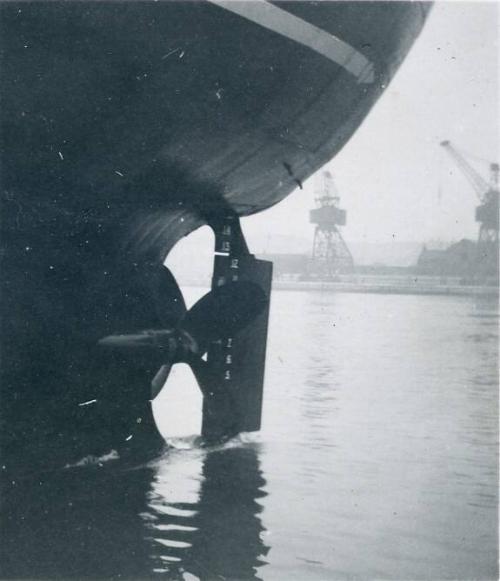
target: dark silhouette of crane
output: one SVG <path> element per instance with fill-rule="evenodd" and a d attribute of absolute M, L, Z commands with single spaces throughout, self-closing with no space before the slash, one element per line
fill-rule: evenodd
<path fill-rule="evenodd" d="M 481 204 L 476 207 L 475 219 L 480 225 L 477 245 L 476 278 L 482 279 L 494 276 L 498 284 L 499 233 L 499 163 L 490 162 L 490 179 L 489 184 L 465 158 L 463 154 L 447 140 L 440 143 L 452 158 L 472 186 Z"/>
<path fill-rule="evenodd" d="M 330 280 L 339 274 L 352 273 L 354 265 L 352 256 L 338 228 L 346 224 L 346 211 L 339 207 L 340 199 L 336 192 L 332 174 L 328 171 L 323 171 L 316 198 L 316 208 L 310 211 L 310 222 L 316 225 L 314 236 L 312 256 L 309 269 L 309 277 L 321 280 Z"/>

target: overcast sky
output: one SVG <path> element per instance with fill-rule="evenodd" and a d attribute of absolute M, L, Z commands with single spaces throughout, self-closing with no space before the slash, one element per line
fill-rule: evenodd
<path fill-rule="evenodd" d="M 447 138 L 464 150 L 487 160 L 498 160 L 499 142 L 498 4 L 493 2 L 447 2 L 439 1 L 434 7 L 421 35 L 390 85 L 356 134 L 338 155 L 327 166 L 333 174 L 341 197 L 341 204 L 348 212 L 348 223 L 343 232 L 347 241 L 385 242 L 396 241 L 458 240 L 465 237 L 476 239 L 478 227 L 473 217 L 477 199 L 472 188 L 438 143 Z M 297 190 L 275 208 L 244 220 L 244 228 L 253 251 L 261 251 L 267 234 L 284 234 L 312 238 L 313 228 L 308 222 L 308 211 L 314 204 L 313 180 L 309 180 L 303 190 Z M 473 160 L 473 164 L 484 177 L 489 175 L 488 164 Z"/>

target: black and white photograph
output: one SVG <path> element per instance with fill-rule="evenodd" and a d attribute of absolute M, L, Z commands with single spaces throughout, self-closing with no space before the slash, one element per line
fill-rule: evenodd
<path fill-rule="evenodd" d="M 0 0 L 0 580 L 242 581 L 499 581 L 499 312 L 500 3 L 493 0 Z"/>

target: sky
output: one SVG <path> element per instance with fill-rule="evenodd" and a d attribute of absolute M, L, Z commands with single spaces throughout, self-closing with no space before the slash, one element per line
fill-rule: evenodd
<path fill-rule="evenodd" d="M 343 230 L 344 239 L 352 243 L 425 242 L 434 240 L 455 241 L 465 238 L 477 239 L 478 226 L 474 219 L 474 211 L 478 201 L 474 190 L 439 143 L 447 138 L 459 148 L 476 156 L 470 163 L 487 179 L 489 175 L 488 163 L 481 160 L 498 161 L 499 155 L 499 5 L 495 2 L 447 2 L 437 1 L 421 34 L 389 86 L 356 133 L 342 150 L 325 168 L 331 171 L 341 198 L 341 206 L 347 210 L 347 224 Z M 309 178 L 303 190 L 297 190 L 274 208 L 243 220 L 243 227 L 252 249 L 257 253 L 265 249 L 265 240 L 283 235 L 312 239 L 313 227 L 308 223 L 309 211 L 314 205 L 314 178 Z"/>

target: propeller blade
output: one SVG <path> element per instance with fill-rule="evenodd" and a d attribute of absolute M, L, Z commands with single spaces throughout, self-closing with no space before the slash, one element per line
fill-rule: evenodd
<path fill-rule="evenodd" d="M 181 291 L 174 276 L 166 266 L 161 265 L 157 272 L 154 281 L 151 281 L 151 286 L 155 308 L 162 326 L 168 328 L 175 327 L 186 314 L 186 305 Z"/>
<path fill-rule="evenodd" d="M 261 287 L 254 283 L 246 281 L 237 281 L 215 288 L 199 300 L 188 312 L 179 327 L 188 333 L 197 343 L 196 351 L 200 356 L 207 350 L 209 343 L 218 339 L 235 335 L 242 330 L 262 312 L 267 304 L 268 300 Z"/>
<path fill-rule="evenodd" d="M 175 352 L 177 343 L 174 330 L 168 329 L 163 330 L 148 330 L 133 334 L 121 334 L 109 335 L 99 340 L 97 344 L 108 348 L 121 349 L 135 349 L 139 348 L 152 350 L 163 350 L 167 354 L 171 355 Z"/>
<path fill-rule="evenodd" d="M 211 397 L 214 385 L 213 372 L 203 359 L 192 357 L 187 361 L 192 370 L 202 393 L 205 398 Z"/>
<path fill-rule="evenodd" d="M 115 349 L 127 349 L 141 347 L 151 347 L 151 339 L 149 335 L 145 333 L 139 333 L 135 334 L 123 334 L 109 335 L 99 340 L 97 345 Z"/>
<path fill-rule="evenodd" d="M 151 400 L 155 399 L 162 389 L 166 382 L 170 373 L 172 365 L 170 364 L 163 364 L 151 382 Z"/>

